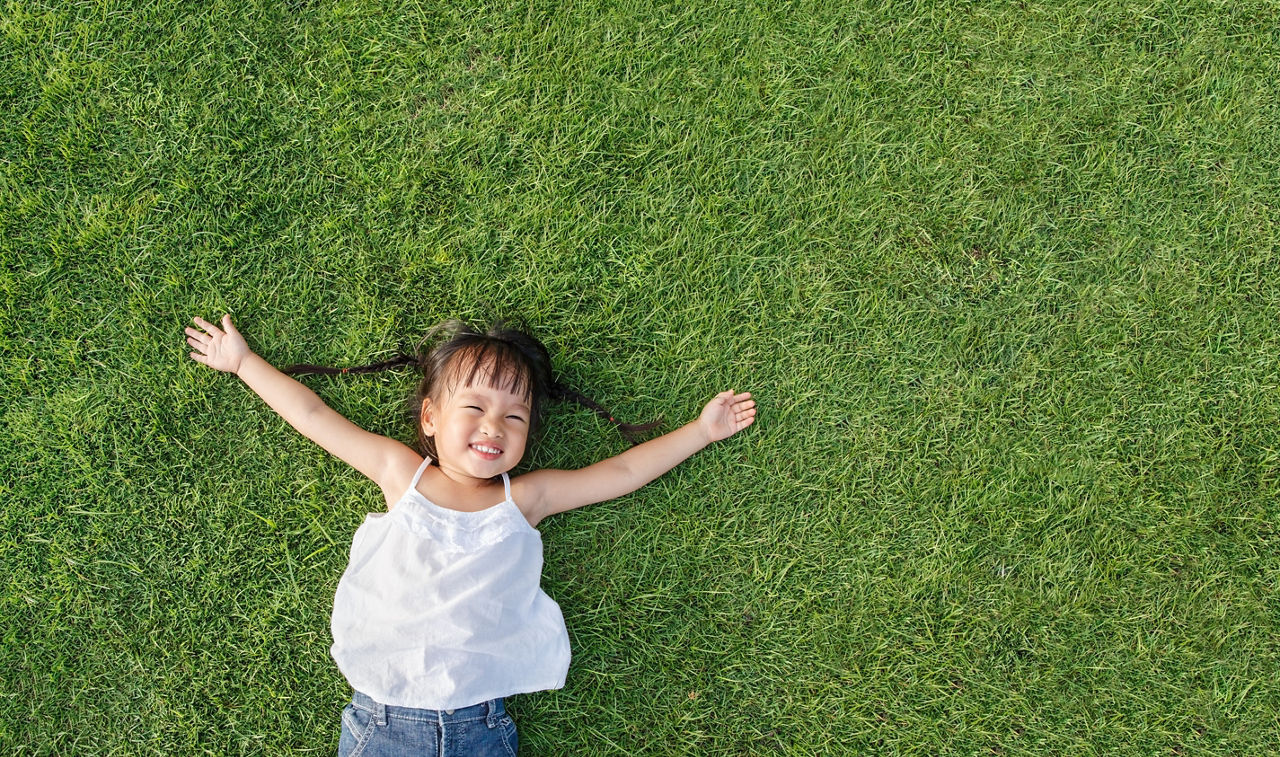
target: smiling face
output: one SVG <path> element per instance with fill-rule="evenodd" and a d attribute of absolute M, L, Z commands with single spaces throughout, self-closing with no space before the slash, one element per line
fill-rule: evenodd
<path fill-rule="evenodd" d="M 491 366 L 482 366 L 470 376 L 460 376 L 458 370 L 446 381 L 438 399 L 429 398 L 423 401 L 422 412 L 423 433 L 434 439 L 438 465 L 449 477 L 459 481 L 486 481 L 515 467 L 523 457 L 528 439 L 531 417 L 530 398 L 524 390 L 528 382 L 493 381 Z"/>

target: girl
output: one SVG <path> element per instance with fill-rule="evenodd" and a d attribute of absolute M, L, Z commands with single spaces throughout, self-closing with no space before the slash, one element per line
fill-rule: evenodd
<path fill-rule="evenodd" d="M 546 399 L 574 399 L 609 417 L 600 407 L 554 380 L 546 347 L 525 333 L 498 326 L 481 333 L 457 323 L 446 324 L 447 338 L 427 355 L 344 371 L 296 365 L 291 372 L 362 372 L 415 363 L 424 370 L 415 405 L 420 449 L 360 429 L 323 403 L 317 395 L 252 352 L 226 314 L 220 328 L 198 317 L 185 329 L 194 360 L 218 371 L 235 373 L 294 428 L 374 481 L 382 490 L 388 512 L 369 514 L 354 535 L 349 563 L 337 589 L 331 623 L 334 642 L 330 652 L 355 693 L 343 712 L 339 754 L 515 755 L 517 731 L 503 704 L 505 696 L 563 687 L 570 658 L 567 631 L 558 605 L 541 590 L 542 542 L 536 526 L 546 516 L 632 493 L 712 442 L 725 439 L 754 423 L 756 409 L 750 393 L 721 392 L 704 407 L 697 421 L 580 470 L 540 470 L 509 478 L 537 431 Z M 641 429 L 618 424 L 626 434 Z"/>

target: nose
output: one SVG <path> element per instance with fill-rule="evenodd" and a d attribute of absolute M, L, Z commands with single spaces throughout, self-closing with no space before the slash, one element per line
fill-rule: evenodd
<path fill-rule="evenodd" d="M 502 438 L 504 434 L 503 431 L 503 426 L 500 419 L 487 417 L 481 422 L 481 431 L 487 436 L 494 438 Z"/>

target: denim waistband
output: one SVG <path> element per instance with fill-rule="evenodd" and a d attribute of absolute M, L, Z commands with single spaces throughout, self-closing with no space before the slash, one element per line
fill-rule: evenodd
<path fill-rule="evenodd" d="M 484 720 L 490 728 L 496 727 L 505 713 L 505 702 L 502 697 L 466 707 L 449 710 L 434 710 L 382 704 L 359 691 L 354 691 L 352 701 L 353 705 L 370 713 L 377 725 L 384 726 L 388 717 L 406 720 L 445 724 L 477 720 Z"/>

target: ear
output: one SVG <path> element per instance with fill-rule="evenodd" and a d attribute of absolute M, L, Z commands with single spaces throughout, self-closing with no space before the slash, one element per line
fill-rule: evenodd
<path fill-rule="evenodd" d="M 435 409 L 430 398 L 425 398 L 422 402 L 419 414 L 419 418 L 422 429 L 423 435 L 429 437 L 434 437 L 435 433 Z"/>

